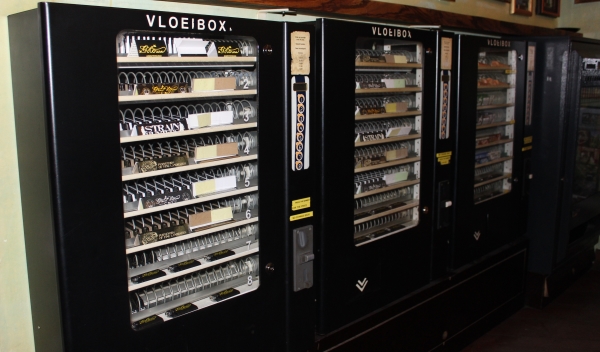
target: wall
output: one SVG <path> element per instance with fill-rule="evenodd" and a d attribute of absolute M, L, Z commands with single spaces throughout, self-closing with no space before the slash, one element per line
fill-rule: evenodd
<path fill-rule="evenodd" d="M 574 0 L 566 0 L 561 3 L 561 15 L 558 22 L 560 27 L 582 28 L 579 33 L 583 33 L 584 37 L 591 38 L 600 39 L 600 23 L 599 19 L 600 15 L 600 2 L 574 4 Z"/>
<path fill-rule="evenodd" d="M 8 45 L 7 15 L 35 8 L 37 0 L 1 0 L 0 5 L 0 47 L 5 48 L 0 54 L 0 77 L 4 77 L 5 82 L 4 89 L 0 91 L 0 104 L 3 114 L 0 121 L 0 181 L 0 244 L 0 277 L 2 281 L 0 288 L 0 352 L 26 352 L 34 350 L 31 323 L 23 234 L 14 131 L 14 122 L 10 76 L 10 67 Z M 562 17 L 558 20 L 540 16 L 526 17 L 510 15 L 507 3 L 490 0 L 459 0 L 452 2 L 425 0 L 388 0 L 388 1 L 452 12 L 551 28 L 559 26 L 570 27 L 586 24 L 583 33 L 592 37 L 600 38 L 600 25 L 595 17 L 600 7 L 600 3 L 584 4 L 579 5 L 563 4 Z M 81 4 L 170 11 L 189 13 L 206 13 L 216 15 L 251 18 L 256 18 L 256 11 L 185 4 L 168 3 L 149 0 L 62 0 L 61 2 Z M 298 17 L 285 17 L 286 20 L 302 21 L 308 18 Z M 280 16 L 270 15 L 266 19 L 280 20 Z"/>
<path fill-rule="evenodd" d="M 435 0 L 381 0 L 379 1 L 420 7 L 455 13 L 459 14 L 491 18 L 498 20 L 528 25 L 550 28 L 554 28 L 558 27 L 556 18 L 535 15 L 535 9 L 533 16 L 510 15 L 510 4 L 505 2 L 494 0 L 457 0 L 453 1 Z M 569 2 L 574 0 L 565 0 Z"/>

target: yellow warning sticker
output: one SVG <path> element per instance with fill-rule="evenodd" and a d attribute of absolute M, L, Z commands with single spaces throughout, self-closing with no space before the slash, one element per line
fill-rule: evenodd
<path fill-rule="evenodd" d="M 290 221 L 295 221 L 311 217 L 313 217 L 313 211 L 309 211 L 311 212 L 307 212 L 295 215 L 290 216 Z"/>
<path fill-rule="evenodd" d="M 437 153 L 436 156 L 440 165 L 447 165 L 450 163 L 452 154 L 452 151 L 447 151 L 449 152 Z"/>
<path fill-rule="evenodd" d="M 310 197 L 306 197 L 308 198 L 304 198 L 295 200 L 292 201 L 292 211 L 300 210 L 301 209 L 310 208 L 311 204 L 310 203 L 311 200 Z"/>
<path fill-rule="evenodd" d="M 524 144 L 531 144 L 532 142 L 532 136 L 527 136 L 529 137 L 525 137 L 524 140 Z"/>

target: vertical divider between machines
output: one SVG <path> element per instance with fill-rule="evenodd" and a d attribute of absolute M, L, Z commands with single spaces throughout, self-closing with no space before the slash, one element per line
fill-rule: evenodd
<path fill-rule="evenodd" d="M 314 108 L 316 96 L 315 64 L 316 54 L 314 49 L 316 40 L 314 24 L 288 23 L 284 27 L 286 42 L 284 57 L 285 97 L 285 153 L 286 197 L 284 202 L 286 230 L 283 234 L 286 239 L 286 333 L 288 350 L 303 351 L 310 349 L 314 342 L 315 310 L 315 290 L 314 285 L 315 271 L 316 235 L 320 228 L 320 197 L 317 186 L 321 167 L 319 154 L 321 141 L 319 119 Z"/>
<path fill-rule="evenodd" d="M 438 77 L 436 95 L 436 126 L 434 167 L 435 173 L 434 192 L 434 218 L 432 229 L 431 280 L 436 279 L 446 274 L 448 267 L 450 252 L 449 244 L 451 237 L 454 208 L 455 172 L 455 166 L 458 155 L 455 150 L 457 134 L 455 129 L 458 123 L 454 105 L 457 101 L 457 80 L 458 76 L 454 56 L 456 41 L 452 35 L 438 30 L 436 70 Z"/>

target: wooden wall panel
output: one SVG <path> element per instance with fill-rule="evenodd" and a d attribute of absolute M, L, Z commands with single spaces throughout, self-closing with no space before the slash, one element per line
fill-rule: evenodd
<path fill-rule="evenodd" d="M 439 25 L 443 28 L 481 33 L 508 35 L 537 36 L 554 36 L 563 35 L 580 36 L 582 34 L 542 27 L 525 25 L 475 16 L 464 15 L 412 6 L 364 0 L 161 0 L 159 1 L 177 2 L 251 8 L 288 8 L 296 10 L 299 14 L 347 19 L 348 18 L 407 25 Z"/>

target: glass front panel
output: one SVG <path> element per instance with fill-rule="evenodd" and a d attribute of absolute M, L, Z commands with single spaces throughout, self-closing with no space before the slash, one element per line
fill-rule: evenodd
<path fill-rule="evenodd" d="M 474 200 L 475 204 L 509 193 L 511 189 L 512 164 L 513 154 L 515 86 L 516 78 L 516 51 L 496 48 L 481 48 L 479 53 L 477 89 L 477 111 L 475 149 L 474 190 Z"/>
<path fill-rule="evenodd" d="M 358 246 L 404 231 L 417 225 L 419 221 L 418 211 L 420 178 L 422 82 L 422 43 L 408 41 L 359 38 L 356 43 L 355 60 L 355 137 L 354 242 Z"/>
<path fill-rule="evenodd" d="M 600 162 L 600 59 L 584 59 L 582 70 L 582 84 L 580 94 L 580 114 L 578 123 L 577 144 L 577 152 L 576 156 L 572 198 L 574 203 L 587 198 L 600 190 L 600 170 L 599 166 Z"/>
<path fill-rule="evenodd" d="M 253 38 L 237 37 L 198 38 L 193 32 L 183 38 L 182 34 L 123 31 L 117 38 L 118 89 L 120 130 L 124 228 L 128 269 L 128 290 L 132 328 L 138 329 L 154 322 L 172 319 L 254 290 L 258 287 L 258 193 L 258 115 L 256 42 Z"/>

